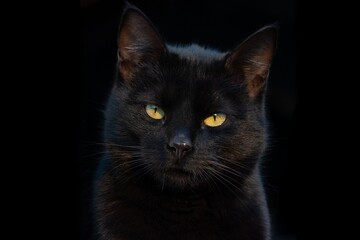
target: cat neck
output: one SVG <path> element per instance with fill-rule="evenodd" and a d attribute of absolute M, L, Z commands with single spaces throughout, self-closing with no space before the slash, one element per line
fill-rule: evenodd
<path fill-rule="evenodd" d="M 108 198 L 118 201 L 120 200 L 129 203 L 129 206 L 142 207 L 152 209 L 166 208 L 174 210 L 185 211 L 196 208 L 198 206 L 207 206 L 207 207 L 221 203 L 229 205 L 245 205 L 255 199 L 259 199 L 261 183 L 256 172 L 252 176 L 248 177 L 240 186 L 224 186 L 219 185 L 215 187 L 213 186 L 203 186 L 196 189 L 174 189 L 166 186 L 162 186 L 150 179 L 145 178 L 134 182 L 126 182 L 122 184 L 114 184 L 113 179 L 109 176 L 104 176 L 105 178 L 100 182 L 108 184 L 99 187 Z"/>
<path fill-rule="evenodd" d="M 226 189 L 195 191 L 187 191 L 183 192 L 170 190 L 166 188 L 156 187 L 151 188 L 149 183 L 140 182 L 124 184 L 115 188 L 108 175 L 100 181 L 97 201 L 97 211 L 101 217 L 100 226 L 109 229 L 105 224 L 116 224 L 124 228 L 118 232 L 132 230 L 134 235 L 142 234 L 146 237 L 141 239 L 167 239 L 168 235 L 175 232 L 179 235 L 179 239 L 203 239 L 202 232 L 212 237 L 206 239 L 236 239 L 239 237 L 245 238 L 252 230 L 248 226 L 257 226 L 258 230 L 255 232 L 260 236 L 253 239 L 266 239 L 263 234 L 268 235 L 267 214 L 262 207 L 264 199 L 260 191 L 249 191 L 245 193 L 227 191 Z M 219 232 L 223 232 L 226 228 L 226 238 L 218 236 Z M 148 238 L 146 232 L 154 232 L 154 238 Z M 133 230 L 132 223 L 137 223 L 137 228 Z M 250 186 L 249 189 L 255 189 Z M 260 222 L 260 225 L 254 224 Z M 194 235 L 195 232 L 200 235 Z"/>

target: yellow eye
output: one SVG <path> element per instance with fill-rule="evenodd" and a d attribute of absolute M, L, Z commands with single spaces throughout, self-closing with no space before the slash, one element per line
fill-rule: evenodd
<path fill-rule="evenodd" d="M 165 115 L 164 111 L 160 108 L 158 106 L 152 105 L 148 104 L 150 105 L 146 105 L 146 111 L 149 116 L 154 119 L 158 119 L 158 120 L 162 119 Z"/>
<path fill-rule="evenodd" d="M 204 120 L 204 124 L 210 127 L 217 127 L 223 124 L 226 119 L 227 116 L 225 114 L 221 114 L 221 113 L 219 114 L 213 114 L 213 115 L 209 117 Z"/>

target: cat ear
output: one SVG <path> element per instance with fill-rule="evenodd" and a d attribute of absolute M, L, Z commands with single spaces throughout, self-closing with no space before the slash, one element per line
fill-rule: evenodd
<path fill-rule="evenodd" d="M 277 27 L 274 25 L 270 25 L 259 30 L 249 37 L 227 56 L 226 63 L 226 68 L 230 70 L 231 73 L 235 75 L 237 81 L 243 81 L 246 86 L 248 94 L 250 97 L 254 98 L 260 95 L 264 90 L 270 67 L 276 47 L 277 35 Z"/>
<path fill-rule="evenodd" d="M 166 47 L 158 33 L 148 18 L 138 9 L 132 6 L 126 9 L 123 15 L 119 30 L 118 39 L 118 65 L 120 74 L 124 80 L 129 80 L 137 70 L 140 62 L 147 61 L 154 61 L 167 51 Z"/>

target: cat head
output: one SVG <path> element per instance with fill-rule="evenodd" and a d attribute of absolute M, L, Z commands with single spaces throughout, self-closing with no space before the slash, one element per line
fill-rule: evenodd
<path fill-rule="evenodd" d="M 119 29 L 118 42 L 118 75 L 111 93 L 105 114 L 105 125 L 104 138 L 107 148 L 107 159 L 116 177 L 129 179 L 142 178 L 160 186 L 175 189 L 194 188 L 213 184 L 229 186 L 239 184 L 253 172 L 265 148 L 266 143 L 265 120 L 263 108 L 266 83 L 276 44 L 277 30 L 275 26 L 268 26 L 257 31 L 232 51 L 223 53 L 193 45 L 183 47 L 167 45 L 146 16 L 140 10 L 129 6 L 124 13 Z"/>

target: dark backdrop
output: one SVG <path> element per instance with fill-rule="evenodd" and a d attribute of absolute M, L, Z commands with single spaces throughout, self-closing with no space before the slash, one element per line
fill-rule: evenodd
<path fill-rule="evenodd" d="M 278 50 L 274 60 L 269 79 L 267 102 L 267 112 L 271 126 L 272 140 L 263 172 L 266 183 L 266 188 L 273 226 L 274 240 L 294 240 L 297 235 L 295 194 L 297 189 L 295 182 L 295 158 L 292 153 L 293 115 L 297 101 L 296 78 L 296 0 L 243 0 L 199 1 L 161 0 L 143 1 L 135 0 L 131 2 L 142 10 L 152 21 L 167 42 L 174 43 L 185 43 L 195 42 L 223 50 L 227 50 L 237 45 L 250 34 L 267 24 L 278 22 L 280 26 Z M 116 41 L 117 31 L 124 3 L 120 0 L 81 0 L 82 20 L 82 83 L 81 122 L 78 137 L 78 153 L 77 157 L 81 173 L 80 220 L 81 240 L 92 240 L 93 228 L 91 214 L 91 202 L 92 178 L 97 162 L 97 152 L 101 150 L 95 143 L 100 143 L 102 111 L 111 86 L 115 70 L 116 56 Z"/>

